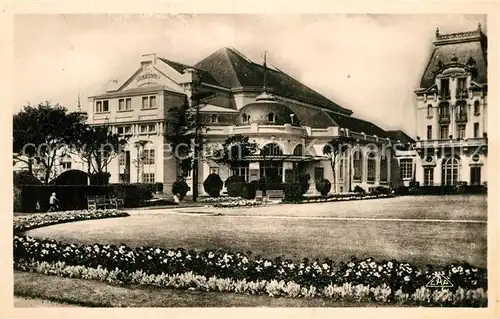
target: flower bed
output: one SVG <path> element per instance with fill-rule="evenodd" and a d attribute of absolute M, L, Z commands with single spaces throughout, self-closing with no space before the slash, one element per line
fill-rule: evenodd
<path fill-rule="evenodd" d="M 350 263 L 336 265 L 332 260 L 315 261 L 303 260 L 300 264 L 278 258 L 271 260 L 258 257 L 252 258 L 248 255 L 240 253 L 233 254 L 219 251 L 189 252 L 182 249 L 169 250 L 160 248 L 142 247 L 132 249 L 123 245 L 119 247 L 99 244 L 89 245 L 64 244 L 53 240 L 39 239 L 21 236 L 14 236 L 14 254 L 17 267 L 44 262 L 51 264 L 62 262 L 65 266 L 78 266 L 118 272 L 126 278 L 140 272 L 146 276 L 164 277 L 184 274 L 190 272 L 193 276 L 212 277 L 234 283 L 236 288 L 238 282 L 283 282 L 283 285 L 291 283 L 317 291 L 333 290 L 346 284 L 353 286 L 361 285 L 370 291 L 371 287 L 385 287 L 390 290 L 392 302 L 396 292 L 411 296 L 427 289 L 425 285 L 437 276 L 445 276 L 454 286 L 447 290 L 450 296 L 463 291 L 467 293 L 481 289 L 485 290 L 487 286 L 486 277 L 486 270 L 464 265 L 450 265 L 438 270 L 426 269 L 422 271 L 408 264 L 395 261 L 377 262 L 371 259 L 361 260 L 353 259 Z M 258 291 L 268 291 L 263 288 Z"/>
<path fill-rule="evenodd" d="M 14 267 L 21 270 L 62 276 L 106 281 L 121 284 L 134 284 L 208 291 L 228 291 L 237 293 L 264 294 L 271 296 L 302 297 L 320 297 L 344 300 L 451 306 L 487 306 L 487 269 L 473 267 L 466 264 L 453 264 L 437 269 L 428 268 L 419 269 L 409 264 L 393 260 L 377 262 L 370 258 L 363 260 L 352 258 L 351 262 L 335 264 L 331 259 L 296 262 L 278 257 L 272 260 L 248 254 L 219 251 L 205 251 L 201 252 L 147 247 L 131 248 L 126 246 L 100 245 L 81 245 L 61 243 L 53 240 L 33 238 L 16 234 L 13 239 L 14 257 Z M 80 211 L 37 214 L 15 219 L 14 224 L 15 232 L 58 223 L 89 219 L 128 216 L 125 212 L 111 210 L 107 211 Z M 428 283 L 439 277 L 446 277 L 453 286 L 448 288 L 427 288 Z"/>
<path fill-rule="evenodd" d="M 312 203 L 333 202 L 340 201 L 361 200 L 381 198 L 391 198 L 396 196 L 392 194 L 368 194 L 364 195 L 360 194 L 348 194 L 346 195 L 332 195 L 324 197 L 322 196 L 316 196 L 304 197 L 299 199 L 295 201 L 287 201 L 283 200 L 284 203 Z"/>
<path fill-rule="evenodd" d="M 262 201 L 252 200 L 238 199 L 240 200 L 235 200 L 226 202 L 222 202 L 214 203 L 213 206 L 222 208 L 227 207 L 249 207 L 262 205 Z"/>
<path fill-rule="evenodd" d="M 242 198 L 240 197 L 205 197 L 207 198 L 202 198 L 198 199 L 198 202 L 201 203 L 215 203 L 230 202 L 242 200 Z"/>
<path fill-rule="evenodd" d="M 80 278 L 90 280 L 97 280 L 121 285 L 126 284 L 166 288 L 211 291 L 229 292 L 254 295 L 268 295 L 272 297 L 309 298 L 317 297 L 343 301 L 388 303 L 422 305 L 427 306 L 431 305 L 442 306 L 468 306 L 483 307 L 487 306 L 487 292 L 481 288 L 467 290 L 460 288 L 454 291 L 444 290 L 435 290 L 425 287 L 421 287 L 413 293 L 405 293 L 400 289 L 394 292 L 390 287 L 385 284 L 376 287 L 359 284 L 355 285 L 348 283 L 338 285 L 329 283 L 320 290 L 314 286 L 304 286 L 292 281 L 278 280 L 261 280 L 251 281 L 226 278 L 220 278 L 215 276 L 209 277 L 188 272 L 177 274 L 149 274 L 141 270 L 127 271 L 117 268 L 110 270 L 101 266 L 94 267 L 72 266 L 62 262 L 17 262 L 16 267 L 20 270 L 72 278 Z"/>
<path fill-rule="evenodd" d="M 129 214 L 125 212 L 117 210 L 94 210 L 92 211 L 82 210 L 76 211 L 53 212 L 45 213 L 40 213 L 14 218 L 13 227 L 14 233 L 22 232 L 30 229 L 62 223 L 83 220 L 97 219 L 129 216 Z"/>

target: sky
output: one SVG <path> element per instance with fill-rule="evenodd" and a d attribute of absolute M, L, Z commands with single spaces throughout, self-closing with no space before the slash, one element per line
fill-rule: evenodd
<path fill-rule="evenodd" d="M 75 110 L 79 91 L 83 107 L 87 107 L 87 97 L 104 91 L 111 79 L 125 80 L 139 68 L 141 54 L 155 53 L 168 59 L 192 65 L 222 47 L 233 47 L 257 63 L 263 63 L 263 52 L 267 50 L 267 61 L 313 89 L 353 112 L 353 116 L 371 121 L 385 129 L 401 129 L 415 138 L 415 89 L 419 87 L 420 80 L 432 51 L 436 28 L 445 33 L 476 30 L 479 22 L 486 33 L 486 15 L 371 15 L 365 14 L 285 15 L 138 15 L 94 15 L 88 14 L 60 15 L 17 15 L 14 20 L 15 96 L 13 113 L 18 112 L 25 105 L 48 101 L 61 104 L 71 110 Z"/>

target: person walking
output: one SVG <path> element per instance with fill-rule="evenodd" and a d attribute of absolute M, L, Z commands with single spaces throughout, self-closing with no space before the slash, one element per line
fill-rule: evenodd
<path fill-rule="evenodd" d="M 55 191 L 50 198 L 49 201 L 49 211 L 57 211 L 59 209 L 58 204 L 58 200 L 56 196 L 56 195 Z"/>

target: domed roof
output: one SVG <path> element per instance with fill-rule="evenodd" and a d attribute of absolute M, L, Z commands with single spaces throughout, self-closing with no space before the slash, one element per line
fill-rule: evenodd
<path fill-rule="evenodd" d="M 265 125 L 279 125 L 290 124 L 294 126 L 300 126 L 300 122 L 298 118 L 289 107 L 284 104 L 277 101 L 270 95 L 266 91 L 256 98 L 256 102 L 251 102 L 240 109 L 236 122 L 237 125 L 247 125 L 255 123 Z"/>

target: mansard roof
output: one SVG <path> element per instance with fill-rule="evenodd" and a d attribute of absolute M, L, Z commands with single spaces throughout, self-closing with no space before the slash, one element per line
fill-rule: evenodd
<path fill-rule="evenodd" d="M 480 27 L 474 31 L 445 34 L 439 34 L 439 31 L 436 31 L 436 39 L 432 53 L 424 73 L 421 79 L 420 86 L 421 89 L 427 89 L 435 83 L 435 77 L 437 73 L 448 66 L 465 66 L 472 72 L 472 80 L 483 85 L 487 83 L 487 38 Z"/>

